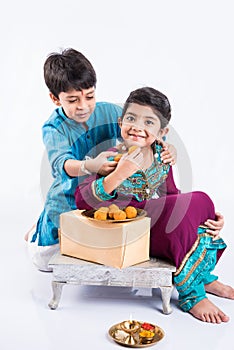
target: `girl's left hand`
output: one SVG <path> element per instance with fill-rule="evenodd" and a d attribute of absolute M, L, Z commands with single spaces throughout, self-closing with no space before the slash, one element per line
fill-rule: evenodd
<path fill-rule="evenodd" d="M 217 212 L 215 214 L 215 220 L 208 219 L 204 224 L 209 228 L 206 231 L 206 232 L 211 234 L 214 236 L 214 240 L 218 239 L 220 238 L 219 234 L 224 225 L 224 219 L 223 215 Z"/>
<path fill-rule="evenodd" d="M 161 154 L 161 158 L 163 162 L 163 163 L 167 164 L 168 162 L 170 165 L 174 165 L 176 164 L 177 156 L 177 151 L 175 147 L 171 144 L 170 144 L 163 142 L 162 143 L 163 148 Z"/>

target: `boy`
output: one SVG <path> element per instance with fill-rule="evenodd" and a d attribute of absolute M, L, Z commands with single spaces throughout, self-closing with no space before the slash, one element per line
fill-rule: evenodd
<path fill-rule="evenodd" d="M 101 152 L 107 149 L 113 147 L 120 136 L 120 130 L 118 126 L 118 118 L 122 113 L 121 107 L 110 103 L 102 102 L 95 103 L 96 74 L 91 64 L 83 54 L 73 49 L 66 49 L 60 53 L 52 53 L 46 60 L 44 66 L 44 79 L 49 90 L 50 98 L 57 107 L 42 128 L 43 137 L 54 179 L 53 183 L 48 192 L 44 208 L 34 229 L 30 232 L 28 237 L 30 254 L 34 263 L 40 271 L 50 271 L 48 264 L 50 257 L 59 249 L 58 238 L 59 217 L 62 212 L 70 211 L 76 209 L 74 195 L 77 185 L 83 180 L 85 175 L 95 173 L 106 175 L 110 173 L 117 164 L 113 161 L 107 161 L 107 157 L 115 156 L 115 152 Z M 166 146 L 162 155 L 166 162 L 175 163 L 173 155 Z"/>

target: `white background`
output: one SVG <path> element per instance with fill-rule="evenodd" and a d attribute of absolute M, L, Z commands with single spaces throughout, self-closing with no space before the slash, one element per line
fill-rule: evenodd
<path fill-rule="evenodd" d="M 179 182 L 184 175 L 188 175 L 189 190 L 202 190 L 210 194 L 218 210 L 224 214 L 226 221 L 224 232 L 227 242 L 233 242 L 232 216 L 233 182 L 233 99 L 234 63 L 233 40 L 234 26 L 232 1 L 200 0 L 195 1 L 177 0 L 134 0 L 44 1 L 7 1 L 1 9 L 0 33 L 1 43 L 0 113 L 1 119 L 0 137 L 1 177 L 0 195 L 2 216 L 1 221 L 1 237 L 3 249 L 2 257 L 9 261 L 9 251 L 11 251 L 11 269 L 16 263 L 16 257 L 21 258 L 21 267 L 17 277 L 23 279 L 22 239 L 24 232 L 34 223 L 43 207 L 43 196 L 41 195 L 40 174 L 44 148 L 41 138 L 41 125 L 47 120 L 54 108 L 43 80 L 43 64 L 48 54 L 63 48 L 72 47 L 82 52 L 92 63 L 97 73 L 97 100 L 123 103 L 132 89 L 147 85 L 157 88 L 168 96 L 172 106 L 172 116 L 171 125 L 177 136 L 169 138 L 170 142 L 174 143 L 178 151 L 178 164 L 176 168 Z M 229 248 L 223 261 L 227 265 L 234 255 Z M 226 271 L 230 284 L 234 280 Z"/>
<path fill-rule="evenodd" d="M 191 160 L 193 172 L 193 186 L 207 192 L 218 201 L 218 209 L 222 211 L 222 200 L 233 195 L 231 180 L 233 169 L 233 163 L 231 158 L 233 101 L 234 56 L 233 49 L 233 16 L 232 1 L 156 1 L 121 0 L 117 1 L 48 1 L 32 2 L 24 0 L 19 2 L 7 2 L 2 11 L 0 27 L 1 43 L 1 105 L 1 161 L 2 165 L 1 178 L 1 194 L 29 196 L 36 186 L 40 187 L 40 168 L 44 147 L 41 140 L 41 126 L 50 115 L 54 107 L 48 96 L 48 92 L 43 80 L 43 64 L 48 54 L 66 47 L 72 47 L 82 52 L 90 59 L 97 73 L 97 99 L 114 102 L 123 102 L 131 90 L 146 85 L 155 87 L 165 93 L 171 101 L 173 114 L 171 124 L 183 142 Z M 35 198 L 35 207 L 39 199 Z"/>

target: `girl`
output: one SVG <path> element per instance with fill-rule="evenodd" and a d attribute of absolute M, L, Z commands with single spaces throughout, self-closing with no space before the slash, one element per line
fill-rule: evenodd
<path fill-rule="evenodd" d="M 122 156 L 114 170 L 105 177 L 92 175 L 77 187 L 75 194 L 76 204 L 79 209 L 86 209 L 97 208 L 104 205 L 108 206 L 113 202 L 121 208 L 129 205 L 146 210 L 151 221 L 150 256 L 167 259 L 174 263 L 177 269 L 174 275 L 174 282 L 179 294 L 179 304 L 183 311 L 187 311 L 197 318 L 203 321 L 217 323 L 226 322 L 230 319 L 217 307 L 207 299 L 206 291 L 227 298 L 234 299 L 234 289 L 217 281 L 217 277 L 211 273 L 226 246 L 223 240 L 219 237 L 219 233 L 224 223 L 222 214 L 215 213 L 214 204 L 207 194 L 200 192 L 182 193 L 176 188 L 173 178 L 172 169 L 169 164 L 162 163 L 160 153 L 162 146 L 162 139 L 168 131 L 168 123 L 171 117 L 171 108 L 167 97 L 153 88 L 145 87 L 133 91 L 128 98 L 123 109 L 122 117 L 119 121 L 123 143 L 113 150 L 121 152 Z M 129 154 L 128 149 L 132 146 L 137 146 L 136 150 Z"/>

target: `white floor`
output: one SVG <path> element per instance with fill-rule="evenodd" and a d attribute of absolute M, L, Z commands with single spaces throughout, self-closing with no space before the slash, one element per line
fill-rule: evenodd
<path fill-rule="evenodd" d="M 3 278 L 1 285 L 1 299 L 0 318 L 1 322 L 0 339 L 0 349 L 5 350 L 58 350 L 66 348 L 70 350 L 87 349 L 116 349 L 121 347 L 108 337 L 108 329 L 114 324 L 127 319 L 131 316 L 135 319 L 158 324 L 165 332 L 165 338 L 154 347 L 163 350 L 178 349 L 182 350 L 213 349 L 234 349 L 234 301 L 226 300 L 213 296 L 208 297 L 230 316 L 230 322 L 221 325 L 205 324 L 184 313 L 177 308 L 177 294 L 174 290 L 172 298 L 173 313 L 169 315 L 162 314 L 160 297 L 152 299 L 148 289 L 132 290 L 118 287 L 64 286 L 61 300 L 58 309 L 53 311 L 49 309 L 48 304 L 52 295 L 51 283 L 52 274 L 37 271 L 31 264 L 27 256 L 22 234 L 30 224 L 24 217 L 32 217 L 32 206 L 27 206 L 28 198 L 24 198 L 14 203 L 12 211 L 2 208 L 1 231 L 2 235 L 1 254 L 1 274 Z M 220 275 L 223 282 L 234 285 L 233 262 L 234 254 L 231 248 L 228 248 L 216 268 L 216 272 Z M 234 240 L 231 224 L 232 212 L 230 203 L 226 203 L 227 205 L 222 211 L 228 219 L 223 233 L 229 246 L 233 246 Z"/>

